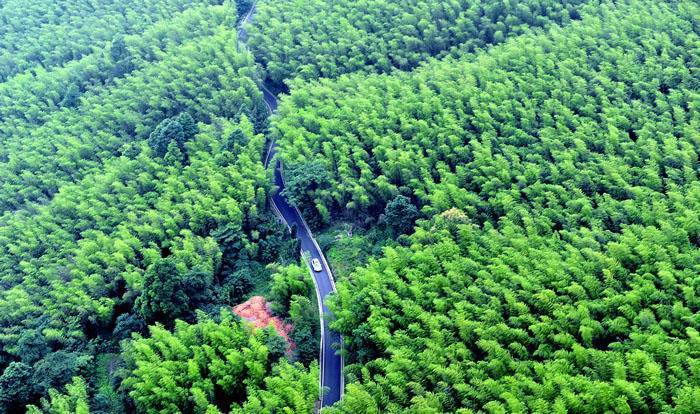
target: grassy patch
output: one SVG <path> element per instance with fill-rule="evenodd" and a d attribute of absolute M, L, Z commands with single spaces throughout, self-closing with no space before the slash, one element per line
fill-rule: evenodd
<path fill-rule="evenodd" d="M 354 269 L 367 263 L 369 258 L 381 254 L 384 247 L 395 244 L 390 238 L 382 226 L 365 229 L 354 226 L 349 223 L 339 223 L 318 233 L 317 240 L 331 266 L 335 279 L 339 280 L 348 277 Z"/>
<path fill-rule="evenodd" d="M 97 354 L 94 380 L 95 394 L 99 401 L 101 408 L 108 408 L 112 412 L 124 412 L 121 400 L 111 384 L 116 370 L 119 366 L 120 359 L 120 355 L 115 353 L 103 353 L 98 355 Z"/>

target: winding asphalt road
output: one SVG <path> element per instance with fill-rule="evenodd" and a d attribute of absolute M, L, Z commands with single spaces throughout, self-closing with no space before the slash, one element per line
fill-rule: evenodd
<path fill-rule="evenodd" d="M 278 190 L 271 198 L 271 204 L 276 213 L 285 223 L 289 228 L 296 227 L 296 236 L 300 241 L 302 252 L 307 252 L 309 269 L 314 281 L 319 307 L 319 312 L 321 320 L 321 339 L 319 360 L 320 364 L 321 407 L 330 406 L 341 399 L 344 388 L 344 381 L 343 374 L 344 362 L 342 356 L 336 352 L 336 348 L 342 348 L 342 337 L 337 333 L 331 330 L 328 325 L 329 320 L 332 316 L 326 305 L 325 300 L 330 294 L 335 292 L 335 286 L 332 274 L 329 266 L 311 231 L 297 208 L 289 204 L 281 194 L 285 187 L 281 161 L 275 157 L 276 153 L 275 141 L 271 141 L 264 161 L 267 168 L 270 162 L 274 162 L 274 182 Z M 266 104 L 271 115 L 277 108 L 277 97 L 262 85 L 262 90 Z M 314 272 L 309 263 L 314 258 L 318 258 L 322 265 L 322 271 Z M 243 21 L 249 22 L 255 10 L 255 3 Z M 245 36 L 245 31 L 239 31 L 239 35 Z"/>

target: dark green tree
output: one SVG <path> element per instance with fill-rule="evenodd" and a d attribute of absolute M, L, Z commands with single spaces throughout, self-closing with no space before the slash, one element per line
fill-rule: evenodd
<path fill-rule="evenodd" d="M 148 141 L 156 156 L 161 157 L 165 156 L 170 146 L 173 142 L 184 155 L 185 151 L 184 144 L 195 136 L 198 131 L 197 125 L 193 118 L 186 112 L 174 117 L 163 120 L 154 130 L 149 136 Z"/>
<path fill-rule="evenodd" d="M 0 412 L 7 414 L 23 413 L 26 405 L 31 402 L 35 395 L 34 385 L 32 381 L 33 371 L 29 365 L 21 362 L 11 362 L 5 369 L 0 379 Z"/>
<path fill-rule="evenodd" d="M 192 140 L 199 131 L 198 126 L 196 122 L 192 116 L 187 112 L 183 112 L 174 118 L 181 126 L 184 134 L 183 143 Z"/>
<path fill-rule="evenodd" d="M 250 112 L 249 117 L 253 124 L 255 133 L 265 133 L 269 125 L 269 111 L 267 105 L 264 100 L 262 96 L 257 97 L 253 98 L 253 106 Z"/>
<path fill-rule="evenodd" d="M 35 330 L 27 330 L 23 331 L 18 342 L 19 351 L 19 355 L 23 363 L 32 364 L 40 359 L 50 351 L 50 349 L 43 334 L 37 329 Z"/>
<path fill-rule="evenodd" d="M 383 219 L 386 224 L 394 236 L 409 233 L 412 229 L 419 215 L 418 209 L 411 202 L 409 198 L 402 195 L 398 195 L 386 205 Z"/>
<path fill-rule="evenodd" d="M 60 387 L 70 382 L 74 376 L 81 374 L 88 367 L 92 361 L 92 356 L 85 353 L 75 352 L 69 352 L 61 350 L 47 355 L 46 357 L 34 364 L 32 381 L 40 395 L 44 395 L 52 388 Z"/>
<path fill-rule="evenodd" d="M 168 147 L 171 142 L 175 142 L 179 147 L 184 144 L 185 136 L 182 126 L 176 119 L 169 118 L 162 121 L 149 136 L 148 143 L 153 150 L 155 155 L 162 158 L 167 153 Z"/>
<path fill-rule="evenodd" d="M 184 291 L 188 299 L 190 309 L 196 309 L 216 301 L 213 283 L 213 276 L 211 271 L 200 267 L 196 267 L 188 272 L 185 276 L 183 283 Z"/>
<path fill-rule="evenodd" d="M 62 99 L 59 104 L 59 106 L 72 108 L 78 105 L 81 93 L 78 86 L 72 82 L 66 89 L 63 95 Z"/>
<path fill-rule="evenodd" d="M 318 359 L 320 331 L 318 309 L 317 305 L 308 298 L 303 296 L 293 296 L 291 302 L 289 312 L 289 317 L 294 327 L 291 334 L 291 338 L 297 346 L 296 353 L 300 361 L 306 365 Z"/>
<path fill-rule="evenodd" d="M 222 285 L 223 287 L 223 300 L 229 303 L 240 303 L 252 289 L 254 285 L 253 282 L 252 272 L 250 268 L 239 265 L 237 270 L 231 272 L 226 275 Z"/>
<path fill-rule="evenodd" d="M 189 309 L 189 299 L 185 292 L 184 276 L 173 258 L 161 258 L 148 268 L 144 275 L 143 287 L 140 297 L 136 300 L 136 305 L 144 319 L 150 323 L 159 322 L 167 326 L 171 326 L 174 320 L 185 315 Z"/>
<path fill-rule="evenodd" d="M 268 349 L 270 353 L 270 361 L 276 361 L 285 356 L 289 345 L 286 340 L 279 335 L 272 327 L 268 327 L 262 330 L 262 334 L 265 345 Z"/>
<path fill-rule="evenodd" d="M 324 164 L 320 161 L 314 160 L 290 166 L 285 166 L 285 182 L 286 186 L 282 194 L 291 204 L 297 206 L 308 220 L 319 219 L 319 213 L 315 206 L 314 193 L 329 188 L 329 174 Z"/>
<path fill-rule="evenodd" d="M 112 335 L 112 337 L 115 341 L 119 341 L 130 338 L 132 333 L 138 333 L 143 334 L 146 332 L 147 324 L 140 312 L 134 313 L 126 313 L 117 317 Z"/>
<path fill-rule="evenodd" d="M 123 36 L 120 36 L 113 40 L 110 50 L 110 55 L 113 65 L 113 77 L 121 77 L 130 72 L 135 68 L 131 60 L 131 56 L 127 47 L 125 40 Z"/>
<path fill-rule="evenodd" d="M 242 148 L 249 142 L 249 139 L 240 127 L 236 127 L 230 134 L 226 142 L 226 148 L 230 151 L 238 152 Z"/>

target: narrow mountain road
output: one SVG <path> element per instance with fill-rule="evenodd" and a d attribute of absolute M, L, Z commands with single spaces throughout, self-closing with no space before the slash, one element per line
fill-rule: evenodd
<path fill-rule="evenodd" d="M 276 147 L 275 142 L 271 140 L 264 162 L 267 168 L 270 162 L 274 162 L 274 182 L 278 190 L 271 198 L 271 206 L 289 228 L 296 227 L 296 234 L 301 243 L 302 252 L 307 252 L 309 262 L 315 257 L 321 262 L 322 270 L 316 273 L 307 262 L 315 285 L 321 321 L 321 340 L 319 360 L 320 365 L 321 407 L 330 406 L 341 399 L 344 387 L 343 369 L 344 363 L 342 356 L 337 354 L 336 349 L 342 348 L 342 337 L 337 333 L 331 330 L 328 325 L 331 314 L 326 305 L 325 301 L 330 294 L 335 292 L 335 285 L 330 268 L 310 229 L 297 208 L 289 204 L 281 194 L 285 187 L 282 171 L 283 166 L 280 160 L 276 158 Z M 277 97 L 262 85 L 264 100 L 271 115 L 277 110 Z M 243 21 L 248 23 L 254 14 L 255 8 L 255 2 Z M 245 38 L 245 32 L 242 28 L 239 32 L 239 37 Z"/>
<path fill-rule="evenodd" d="M 314 280 L 321 318 L 321 344 L 319 360 L 320 364 L 320 384 L 323 389 L 327 388 L 327 392 L 321 396 L 321 407 L 330 406 L 341 399 L 343 386 L 343 361 L 341 356 L 336 354 L 334 347 L 339 347 L 343 344 L 340 335 L 330 329 L 328 325 L 328 320 L 331 314 L 326 305 L 325 301 L 328 296 L 335 291 L 334 281 L 328 264 L 312 233 L 300 214 L 299 210 L 289 204 L 281 194 L 284 188 L 284 180 L 282 174 L 282 162 L 274 158 L 275 150 L 273 142 L 271 148 L 268 156 L 275 164 L 274 176 L 275 184 L 279 189 L 271 198 L 273 206 L 289 227 L 295 226 L 297 230 L 296 234 L 301 243 L 301 250 L 308 253 L 308 261 L 317 258 L 321 262 L 322 270 L 317 272 L 309 267 Z"/>

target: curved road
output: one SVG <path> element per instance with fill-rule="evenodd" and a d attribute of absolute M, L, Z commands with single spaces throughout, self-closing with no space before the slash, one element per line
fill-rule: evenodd
<path fill-rule="evenodd" d="M 302 252 L 307 252 L 309 261 L 314 258 L 318 258 L 322 265 L 322 269 L 319 273 L 308 267 L 315 283 L 321 321 L 321 339 L 319 360 L 320 364 L 321 407 L 330 406 L 341 399 L 344 388 L 344 381 L 343 374 L 344 362 L 342 357 L 336 353 L 336 348 L 342 348 L 342 337 L 328 327 L 328 321 L 331 314 L 326 305 L 325 300 L 330 294 L 335 292 L 335 286 L 330 268 L 311 231 L 297 208 L 289 204 L 281 194 L 285 187 L 281 161 L 275 157 L 276 151 L 276 146 L 274 142 L 270 142 L 269 149 L 264 162 L 268 168 L 270 161 L 274 161 L 274 182 L 278 190 L 271 198 L 271 204 L 276 213 L 290 229 L 294 225 L 297 230 L 297 237 L 300 241 Z M 267 107 L 271 115 L 277 108 L 277 97 L 263 86 L 261 87 Z M 255 10 L 255 2 L 243 21 L 249 22 Z M 238 34 L 245 36 L 245 32 L 241 30 Z"/>

